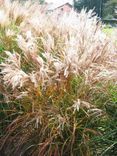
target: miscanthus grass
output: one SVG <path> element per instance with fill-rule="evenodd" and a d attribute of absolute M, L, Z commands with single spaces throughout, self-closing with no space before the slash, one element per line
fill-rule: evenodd
<path fill-rule="evenodd" d="M 37 3 L 33 3 L 28 1 L 24 3 L 4 1 L 0 8 L 0 34 L 1 56 L 1 62 L 0 67 L 1 71 L 0 82 L 1 87 L 0 91 L 3 97 L 1 106 L 5 106 L 1 111 L 3 111 L 1 123 L 2 128 L 0 144 L 1 153 L 5 154 L 7 156 L 20 156 L 24 155 L 35 156 L 54 156 L 52 155 L 61 156 L 67 155 L 74 156 L 76 155 L 87 156 L 93 155 L 93 151 L 88 144 L 91 138 L 96 135 L 101 135 L 99 128 L 100 120 L 104 120 L 106 115 L 103 109 L 104 102 L 102 106 L 95 104 L 94 96 L 100 92 L 105 95 L 105 104 L 109 99 L 106 88 L 110 82 L 116 83 L 117 75 L 117 62 L 116 47 L 112 39 L 105 35 L 102 31 L 101 22 L 98 20 L 96 15 L 91 11 L 87 13 L 83 9 L 80 14 L 73 11 L 71 13 L 61 16 L 54 12 L 49 14 Z"/>

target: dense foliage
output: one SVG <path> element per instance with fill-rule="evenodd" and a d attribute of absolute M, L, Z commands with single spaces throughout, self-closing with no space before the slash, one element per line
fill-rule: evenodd
<path fill-rule="evenodd" d="M 88 9 L 86 10 L 94 9 L 94 10 L 97 14 L 98 16 L 104 19 L 109 19 L 116 18 L 117 14 L 116 11 L 117 13 L 116 9 L 117 11 L 117 0 L 74 0 L 74 5 L 75 9 L 79 10 L 78 11 L 82 9 L 83 7 L 86 8 Z"/>
<path fill-rule="evenodd" d="M 103 15 L 103 18 L 106 19 L 110 19 L 117 18 L 117 1 L 115 0 L 106 0 L 104 4 L 103 5 L 103 13 L 102 11 Z"/>
<path fill-rule="evenodd" d="M 85 9 L 80 12 L 81 13 L 72 12 L 68 15 L 64 13 L 62 17 L 56 13 L 47 14 L 38 3 L 32 3 L 28 1 L 23 4 L 16 2 L 11 3 L 6 0 L 0 7 L 0 93 L 0 155 L 4 156 L 78 156 L 89 156 L 100 155 L 105 156 L 116 155 L 117 151 L 116 149 L 117 143 L 116 137 L 117 133 L 116 128 L 117 123 L 116 119 L 117 113 L 117 92 L 116 88 L 117 74 L 117 57 L 116 36 L 107 36 L 102 30 L 102 25 L 96 16 L 90 10 L 87 14 Z"/>

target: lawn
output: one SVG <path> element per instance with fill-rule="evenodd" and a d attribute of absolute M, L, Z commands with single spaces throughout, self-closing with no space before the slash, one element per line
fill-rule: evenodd
<path fill-rule="evenodd" d="M 103 33 L 104 32 L 109 35 L 112 35 L 115 30 L 116 32 L 117 28 L 113 27 L 112 28 L 106 27 L 103 29 Z"/>

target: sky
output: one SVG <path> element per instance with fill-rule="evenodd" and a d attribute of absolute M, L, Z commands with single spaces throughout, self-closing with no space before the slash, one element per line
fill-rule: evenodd
<path fill-rule="evenodd" d="M 73 0 L 44 0 L 49 3 L 50 2 L 51 4 L 51 2 L 59 4 L 58 3 L 64 2 L 62 1 L 67 2 L 73 2 Z"/>

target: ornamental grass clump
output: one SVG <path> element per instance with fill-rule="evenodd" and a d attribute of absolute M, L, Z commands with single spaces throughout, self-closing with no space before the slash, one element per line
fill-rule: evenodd
<path fill-rule="evenodd" d="M 8 8 L 5 2 L 0 10 L 4 12 L 4 16 L 8 19 L 1 26 L 3 32 L 0 37 L 0 44 L 1 42 L 3 47 L 2 54 L 2 60 L 0 65 L 1 73 L 1 81 L 3 100 L 2 98 L 4 104 L 7 109 L 3 109 L 4 113 L 2 123 L 2 130 L 0 144 L 1 153 L 5 154 L 7 156 L 22 156 L 26 155 L 33 156 L 51 156 L 55 155 L 59 156 L 70 155 L 77 155 L 86 156 L 94 154 L 88 143 L 94 135 L 101 135 L 98 126 L 99 122 L 105 118 L 104 110 L 100 107 L 92 102 L 92 93 L 97 92 L 96 88 L 100 87 L 102 92 L 106 91 L 105 87 L 111 81 L 115 84 L 117 72 L 117 65 L 115 47 L 112 40 L 101 31 L 101 23 L 97 20 L 97 16 L 90 10 L 87 14 L 85 10 L 83 10 L 79 13 L 72 12 L 61 16 L 56 13 L 47 14 L 45 9 L 43 12 L 42 9 L 38 4 L 29 4 L 29 1 L 23 4 L 16 2 L 9 3 L 9 7 Z M 11 39 L 7 41 L 7 35 Z M 108 101 L 108 96 L 104 101 Z"/>

